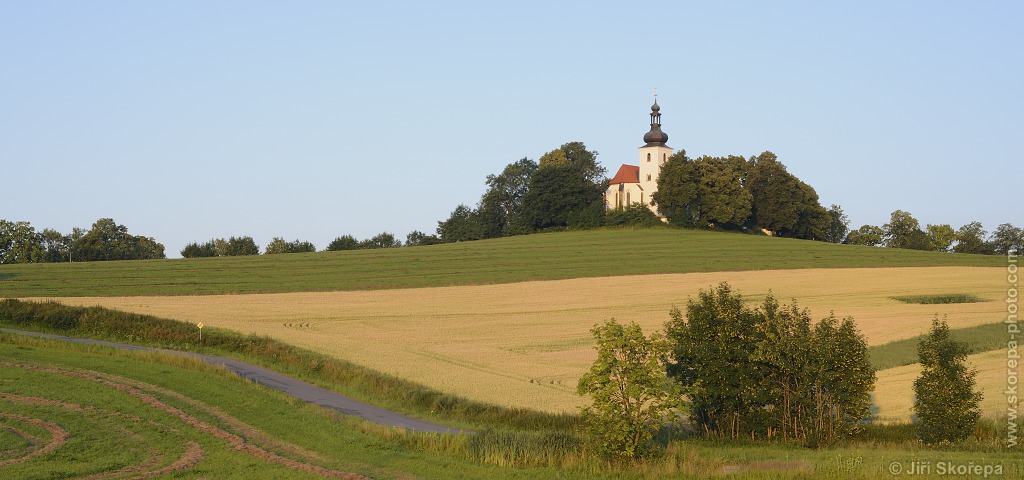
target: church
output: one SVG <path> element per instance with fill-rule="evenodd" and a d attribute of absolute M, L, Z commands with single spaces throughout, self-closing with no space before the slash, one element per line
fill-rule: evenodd
<path fill-rule="evenodd" d="M 664 217 L 652 203 L 652 194 L 657 191 L 657 182 L 662 165 L 666 162 L 673 152 L 672 148 L 667 146 L 668 135 L 661 130 L 660 108 L 655 97 L 655 103 L 651 106 L 650 121 L 650 129 L 643 137 L 645 144 L 639 148 L 639 166 L 623 164 L 611 180 L 605 195 L 606 209 L 614 209 L 623 208 L 633 203 L 642 204 L 664 220 Z"/>

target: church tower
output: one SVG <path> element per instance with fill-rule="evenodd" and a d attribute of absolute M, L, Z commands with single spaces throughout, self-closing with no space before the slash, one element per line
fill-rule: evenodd
<path fill-rule="evenodd" d="M 657 189 L 657 182 L 661 167 L 673 153 L 672 149 L 667 146 L 668 135 L 661 130 L 661 120 L 660 107 L 655 96 L 655 103 L 651 106 L 650 121 L 650 131 L 645 134 L 643 138 L 645 145 L 639 148 L 639 183 L 643 199 L 636 199 L 658 214 L 657 210 L 651 203 L 651 196 Z"/>
<path fill-rule="evenodd" d="M 639 165 L 622 164 L 615 176 L 609 181 L 609 186 L 605 193 L 605 203 L 607 209 L 620 209 L 635 203 L 642 204 L 666 221 L 652 203 L 652 197 L 657 189 L 657 182 L 661 168 L 673 152 L 671 148 L 667 146 L 668 135 L 661 130 L 660 108 L 655 95 L 655 101 L 651 108 L 650 119 L 650 131 L 645 134 L 643 138 L 645 144 L 639 148 Z"/>

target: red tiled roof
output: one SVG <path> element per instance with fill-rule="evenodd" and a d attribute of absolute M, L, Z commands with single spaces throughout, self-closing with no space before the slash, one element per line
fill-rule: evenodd
<path fill-rule="evenodd" d="M 611 179 L 610 184 L 639 183 L 639 166 L 629 165 L 623 164 L 613 178 Z"/>

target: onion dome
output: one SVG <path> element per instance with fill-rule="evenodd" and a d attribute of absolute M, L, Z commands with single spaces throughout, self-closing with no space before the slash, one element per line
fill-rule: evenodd
<path fill-rule="evenodd" d="M 650 131 L 645 134 L 643 138 L 645 145 L 643 146 L 667 146 L 668 135 L 661 130 L 660 119 L 660 107 L 655 100 L 655 102 L 651 107 L 651 126 Z"/>

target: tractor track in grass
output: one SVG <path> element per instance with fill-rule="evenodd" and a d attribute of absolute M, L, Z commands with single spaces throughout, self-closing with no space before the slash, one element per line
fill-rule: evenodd
<path fill-rule="evenodd" d="M 0 362 L 0 367 L 13 368 L 53 375 L 60 375 L 93 382 L 125 393 L 138 399 L 150 407 L 168 414 L 190 427 L 223 441 L 232 449 L 265 461 L 326 478 L 340 478 L 354 480 L 367 480 L 365 476 L 353 473 L 341 472 L 316 465 L 305 459 L 300 460 L 284 456 L 272 450 L 302 451 L 301 449 L 273 439 L 267 439 L 266 446 L 258 445 L 241 435 L 203 420 L 160 399 L 157 395 L 177 396 L 173 392 L 156 386 L 114 375 L 86 370 L 69 369 Z M 162 467 L 164 453 L 150 448 L 146 448 L 149 459 L 139 464 L 86 477 L 95 479 L 114 478 L 129 476 L 133 478 L 149 478 L 191 469 L 205 456 L 202 448 L 194 441 L 187 441 L 183 446 L 183 452 L 176 460 Z M 50 433 L 50 440 L 46 445 L 23 456 L 7 461 L 14 463 L 57 450 L 69 439 L 70 434 L 58 425 L 44 420 L 3 413 L 2 418 L 29 423 L 45 429 Z M 42 398 L 0 393 L 0 399 L 21 404 L 43 405 L 79 413 L 97 413 L 119 418 L 124 415 L 101 408 Z M 233 426 L 245 424 L 207 405 L 194 400 L 188 402 L 191 406 L 214 416 L 219 420 Z M 134 437 L 129 431 L 123 431 L 127 435 Z M 255 429 L 245 428 L 251 432 Z"/>
<path fill-rule="evenodd" d="M 438 433 L 467 433 L 462 430 L 417 419 L 362 402 L 271 370 L 227 357 L 170 350 L 67 336 L 0 328 L 0 331 L 15 334 L 137 351 L 155 352 L 180 355 L 199 359 L 213 365 L 221 366 L 238 375 L 259 384 L 285 393 L 297 398 L 344 414 L 358 417 L 377 424 L 421 432 Z"/>

